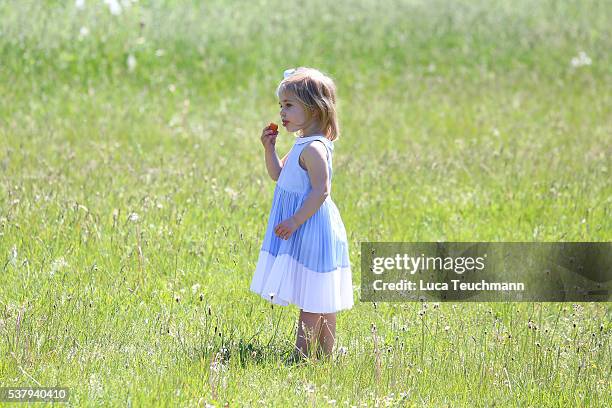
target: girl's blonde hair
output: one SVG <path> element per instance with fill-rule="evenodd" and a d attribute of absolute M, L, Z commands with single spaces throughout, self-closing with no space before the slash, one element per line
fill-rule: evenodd
<path fill-rule="evenodd" d="M 276 95 L 279 99 L 281 94 L 288 92 L 295 96 L 297 100 L 301 103 L 309 115 L 308 126 L 315 120 L 321 124 L 322 130 L 327 138 L 332 141 L 336 140 L 340 135 L 339 123 L 338 122 L 336 104 L 336 87 L 332 79 L 317 69 L 305 67 L 297 67 L 293 73 L 282 80 L 277 88 Z M 302 129 L 297 134 L 302 136 Z"/>

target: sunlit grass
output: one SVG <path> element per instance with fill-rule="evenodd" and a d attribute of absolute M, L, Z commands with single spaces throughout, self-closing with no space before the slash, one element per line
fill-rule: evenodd
<path fill-rule="evenodd" d="M 135 2 L 115 16 L 102 0 L 77 8 L 74 2 L 0 2 L 0 219 L 0 385 L 71 386 L 73 404 L 194 405 L 299 405 L 306 403 L 366 406 L 402 401 L 406 405 L 610 406 L 610 304 L 427 304 L 360 304 L 339 315 L 335 360 L 288 367 L 280 362 L 293 345 L 297 308 L 273 308 L 248 290 L 267 220 L 274 184 L 266 175 L 259 135 L 264 124 L 279 120 L 274 92 L 284 69 L 300 65 L 315 66 L 332 75 L 338 86 L 342 136 L 336 144 L 332 193 L 348 232 L 356 301 L 360 279 L 360 241 L 610 241 L 610 169 L 611 138 L 610 9 L 606 2 L 432 2 L 410 1 L 313 2 L 299 11 L 290 2 Z M 290 148 L 293 136 L 281 133 L 277 145 L 283 154 Z"/>

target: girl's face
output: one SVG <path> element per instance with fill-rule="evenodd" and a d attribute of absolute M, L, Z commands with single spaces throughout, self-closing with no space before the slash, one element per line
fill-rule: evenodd
<path fill-rule="evenodd" d="M 281 109 L 280 114 L 283 125 L 287 130 L 289 132 L 296 132 L 305 128 L 308 124 L 308 113 L 297 99 L 291 93 L 285 93 L 280 95 L 281 97 L 279 103 Z"/>

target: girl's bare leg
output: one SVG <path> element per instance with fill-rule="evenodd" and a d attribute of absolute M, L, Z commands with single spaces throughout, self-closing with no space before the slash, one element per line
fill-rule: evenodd
<path fill-rule="evenodd" d="M 319 338 L 319 343 L 321 346 L 324 356 L 329 356 L 332 352 L 335 340 L 336 322 L 336 313 L 328 313 L 326 314 L 321 314 L 322 318 L 321 332 Z"/>
<path fill-rule="evenodd" d="M 335 340 L 336 318 L 336 313 L 330 313 L 326 314 L 318 313 L 311 313 L 300 310 L 300 315 L 298 323 L 298 328 L 296 344 L 296 348 L 301 357 L 309 356 L 312 352 L 313 348 L 319 349 L 320 347 L 324 356 L 329 356 L 332 352 Z"/>
<path fill-rule="evenodd" d="M 321 313 L 312 313 L 301 310 L 298 323 L 298 329 L 296 343 L 296 348 L 301 357 L 309 356 L 314 346 L 317 346 L 321 332 L 322 321 L 323 319 Z"/>

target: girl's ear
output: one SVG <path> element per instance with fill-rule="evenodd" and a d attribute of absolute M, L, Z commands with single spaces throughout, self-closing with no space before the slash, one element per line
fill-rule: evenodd
<path fill-rule="evenodd" d="M 306 110 L 307 113 L 307 117 L 305 122 L 304 127 L 309 127 L 316 119 L 313 111 L 309 109 Z"/>
<path fill-rule="evenodd" d="M 310 119 L 313 121 L 318 121 L 321 119 L 320 116 L 320 112 L 316 109 L 311 109 L 309 113 Z"/>

